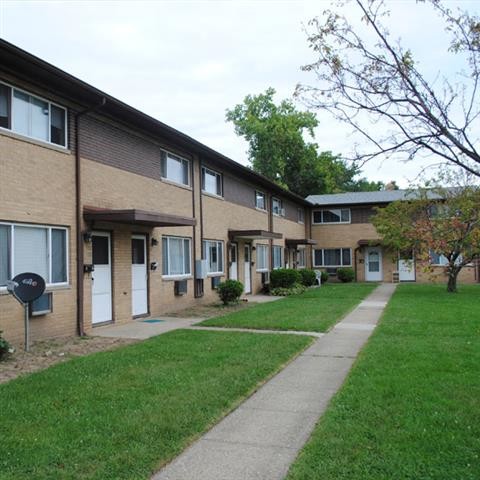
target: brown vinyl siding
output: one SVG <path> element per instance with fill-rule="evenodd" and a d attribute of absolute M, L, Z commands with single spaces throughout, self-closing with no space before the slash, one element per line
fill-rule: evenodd
<path fill-rule="evenodd" d="M 357 208 L 351 208 L 351 224 L 366 223 L 371 223 L 371 218 L 375 213 L 374 207 L 359 207 Z"/>
<path fill-rule="evenodd" d="M 224 196 L 225 200 L 235 204 L 252 208 L 255 208 L 255 193 L 256 189 L 252 186 L 241 181 L 234 177 L 224 173 L 223 183 L 224 187 Z M 258 189 L 259 191 L 263 191 L 262 189 Z"/>

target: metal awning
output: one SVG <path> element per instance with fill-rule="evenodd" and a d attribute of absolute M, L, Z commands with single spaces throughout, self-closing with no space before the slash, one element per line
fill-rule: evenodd
<path fill-rule="evenodd" d="M 194 226 L 197 221 L 193 218 L 136 209 L 105 209 L 101 208 L 85 207 L 83 212 L 83 216 L 86 221 L 98 221 L 140 225 L 152 227 Z"/>
<path fill-rule="evenodd" d="M 287 247 L 296 247 L 299 245 L 316 245 L 317 241 L 313 239 L 290 239 L 288 238 L 284 240 Z"/>
<path fill-rule="evenodd" d="M 230 240 L 243 239 L 249 240 L 256 239 L 280 239 L 284 236 L 281 233 L 271 232 L 264 230 L 229 230 L 228 234 Z"/>
<path fill-rule="evenodd" d="M 377 246 L 382 244 L 382 240 L 380 239 L 361 239 L 359 240 L 358 241 L 358 246 Z"/>

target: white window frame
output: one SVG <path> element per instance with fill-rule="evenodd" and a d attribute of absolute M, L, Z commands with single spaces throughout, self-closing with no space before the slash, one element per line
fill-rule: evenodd
<path fill-rule="evenodd" d="M 268 272 L 269 270 L 269 245 L 265 244 L 261 244 L 257 243 L 256 246 L 256 271 L 259 272 Z M 264 256 L 265 262 L 265 266 L 263 267 L 260 266 L 259 261 L 260 255 L 260 251 L 264 252 L 262 255 Z"/>
<path fill-rule="evenodd" d="M 284 250 L 282 246 L 274 245 L 272 247 L 272 270 L 283 268 L 283 250 Z M 278 249 L 279 249 L 280 253 L 280 264 L 279 266 L 275 266 L 275 250 Z"/>
<path fill-rule="evenodd" d="M 10 88 L 10 124 L 11 128 L 0 127 L 0 131 L 12 132 L 16 135 L 37 141 L 59 148 L 67 150 L 68 148 L 68 112 L 67 108 L 62 106 L 43 97 L 20 88 L 6 82 L 1 81 L 0 84 Z M 17 91 L 34 98 L 47 103 L 49 112 L 48 115 L 48 140 L 46 140 L 18 132 L 13 129 L 14 121 L 13 105 L 14 97 L 14 91 Z M 51 107 L 52 105 L 61 109 L 65 112 L 65 145 L 63 145 L 51 142 Z"/>
<path fill-rule="evenodd" d="M 219 276 L 224 274 L 224 267 L 225 263 L 224 252 L 224 242 L 217 240 L 203 240 L 203 248 L 204 258 L 207 262 L 207 274 L 210 276 Z M 222 270 L 216 271 L 210 271 L 210 244 L 215 244 L 217 252 L 217 258 L 222 258 Z"/>
<path fill-rule="evenodd" d="M 164 149 L 161 149 L 161 155 L 164 154 L 165 156 L 165 172 L 162 172 L 162 168 L 160 165 L 161 175 L 161 179 L 168 182 L 178 185 L 186 187 L 191 187 L 191 165 L 190 160 L 168 151 Z M 186 163 L 187 171 L 187 183 L 179 182 L 176 180 L 168 177 L 168 158 L 169 156 L 172 160 L 180 162 L 182 165 Z M 162 174 L 166 172 L 166 176 Z M 162 158 L 159 160 L 162 162 Z"/>
<path fill-rule="evenodd" d="M 255 208 L 262 211 L 266 211 L 267 209 L 267 194 L 259 190 L 256 190 L 255 193 Z M 258 196 L 262 196 L 264 205 L 263 208 L 258 206 L 257 202 L 257 198 Z"/>
<path fill-rule="evenodd" d="M 312 263 L 315 268 L 323 267 L 326 268 L 335 268 L 348 267 L 352 267 L 352 249 L 345 247 L 334 247 L 332 248 L 312 249 Z M 335 265 L 325 264 L 325 253 L 324 255 L 325 250 L 340 250 L 340 254 L 341 264 L 339 265 Z M 344 264 L 343 262 L 343 250 L 350 250 L 350 264 Z M 322 264 L 320 265 L 316 263 L 315 258 L 315 251 L 321 251 Z"/>
<path fill-rule="evenodd" d="M 272 197 L 272 213 L 274 216 L 283 217 L 284 215 L 283 201 L 279 198 L 275 197 Z M 275 202 L 279 203 L 278 204 L 278 214 L 276 211 Z"/>
<path fill-rule="evenodd" d="M 349 208 L 336 208 L 332 209 L 324 209 L 316 210 L 312 211 L 312 224 L 315 225 L 329 224 L 333 225 L 344 224 L 351 224 L 351 209 Z M 349 220 L 347 221 L 331 222 L 327 222 L 323 221 L 323 212 L 325 211 L 334 212 L 339 212 L 338 214 L 341 220 L 342 212 L 343 211 L 348 211 L 348 214 Z M 319 222 L 315 222 L 315 213 L 317 213 L 320 212 L 321 217 L 321 221 Z"/>
<path fill-rule="evenodd" d="M 302 208 L 298 208 L 297 211 L 297 222 L 300 224 L 304 224 L 305 222 L 305 210 Z"/>
<path fill-rule="evenodd" d="M 69 269 L 69 232 L 67 227 L 50 225 L 25 224 L 21 223 L 4 222 L 0 222 L 0 225 L 5 225 L 10 227 L 10 241 L 9 264 L 10 272 L 15 277 L 15 227 L 37 228 L 47 230 L 47 245 L 48 249 L 47 253 L 48 269 L 48 278 L 45 279 L 46 287 L 53 287 L 68 286 L 70 276 Z M 65 231 L 65 239 L 66 245 L 65 244 L 66 282 L 56 282 L 54 283 L 50 281 L 52 277 L 52 243 L 51 239 L 52 235 L 51 230 L 61 230 Z M 0 286 L 0 291 L 6 291 L 6 286 Z"/>
<path fill-rule="evenodd" d="M 429 254 L 429 255 L 431 259 L 433 254 L 437 255 L 439 258 L 440 263 L 433 263 L 433 261 L 430 261 L 430 265 L 440 267 L 445 267 L 449 265 L 449 263 L 448 259 L 445 255 L 437 253 L 430 249 Z M 459 265 L 463 260 L 463 259 L 462 255 L 459 255 L 456 260 L 454 264 Z M 471 263 L 467 265 L 472 265 Z"/>
<path fill-rule="evenodd" d="M 202 193 L 219 197 L 223 197 L 223 174 L 210 168 L 203 165 L 201 171 Z M 215 185 L 220 185 L 220 192 L 211 192 L 205 189 L 206 181 L 205 181 L 207 172 L 210 175 L 215 176 Z M 218 177 L 221 180 L 218 184 Z"/>
<path fill-rule="evenodd" d="M 297 268 L 306 268 L 306 249 L 304 248 L 298 248 L 297 253 Z M 300 263 L 300 258 L 304 259 L 302 263 Z"/>
<path fill-rule="evenodd" d="M 169 235 L 162 235 L 162 278 L 169 279 L 178 279 L 191 278 L 192 274 L 192 243 L 190 237 L 184 237 Z M 164 248 L 163 243 L 163 239 L 167 239 L 167 246 L 168 250 L 167 255 L 169 255 L 170 246 L 169 245 L 170 239 L 181 240 L 183 241 L 187 240 L 189 247 L 188 252 L 189 260 L 190 272 L 181 274 L 169 274 L 170 266 L 171 261 L 168 264 L 168 273 L 164 274 L 163 271 L 164 267 L 163 262 L 164 255 L 163 248 Z M 183 259 L 182 264 L 185 265 L 185 259 Z"/>

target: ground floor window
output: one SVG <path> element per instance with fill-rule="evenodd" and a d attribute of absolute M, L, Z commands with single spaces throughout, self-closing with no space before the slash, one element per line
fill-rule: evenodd
<path fill-rule="evenodd" d="M 204 258 L 206 259 L 207 263 L 207 269 L 208 273 L 213 274 L 223 274 L 223 241 L 217 241 L 205 240 L 203 243 Z"/>
<path fill-rule="evenodd" d="M 0 223 L 0 286 L 6 286 L 6 281 L 23 272 L 33 272 L 43 277 L 46 283 L 51 285 L 68 283 L 68 264 L 67 229 L 58 227 L 30 225 Z"/>
<path fill-rule="evenodd" d="M 256 249 L 257 271 L 268 271 L 268 245 L 261 244 L 257 244 Z"/>
<path fill-rule="evenodd" d="M 279 246 L 274 246 L 272 247 L 273 257 L 273 269 L 283 268 L 282 267 L 282 253 L 283 247 Z"/>
<path fill-rule="evenodd" d="M 334 267 L 351 266 L 351 249 L 347 248 L 335 248 L 331 249 L 315 249 L 313 257 L 315 267 Z"/>
<path fill-rule="evenodd" d="M 297 250 L 297 267 L 300 268 L 305 268 L 306 264 L 306 253 L 304 248 Z"/>
<path fill-rule="evenodd" d="M 162 239 L 162 272 L 164 276 L 186 276 L 191 275 L 191 242 L 190 238 L 164 236 Z"/>

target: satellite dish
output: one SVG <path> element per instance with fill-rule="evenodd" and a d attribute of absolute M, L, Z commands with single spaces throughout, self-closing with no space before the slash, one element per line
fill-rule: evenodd
<path fill-rule="evenodd" d="M 45 290 L 45 281 L 40 275 L 33 273 L 27 272 L 16 275 L 7 285 L 8 290 L 12 292 L 18 300 L 24 303 L 32 302 L 42 296 Z"/>

